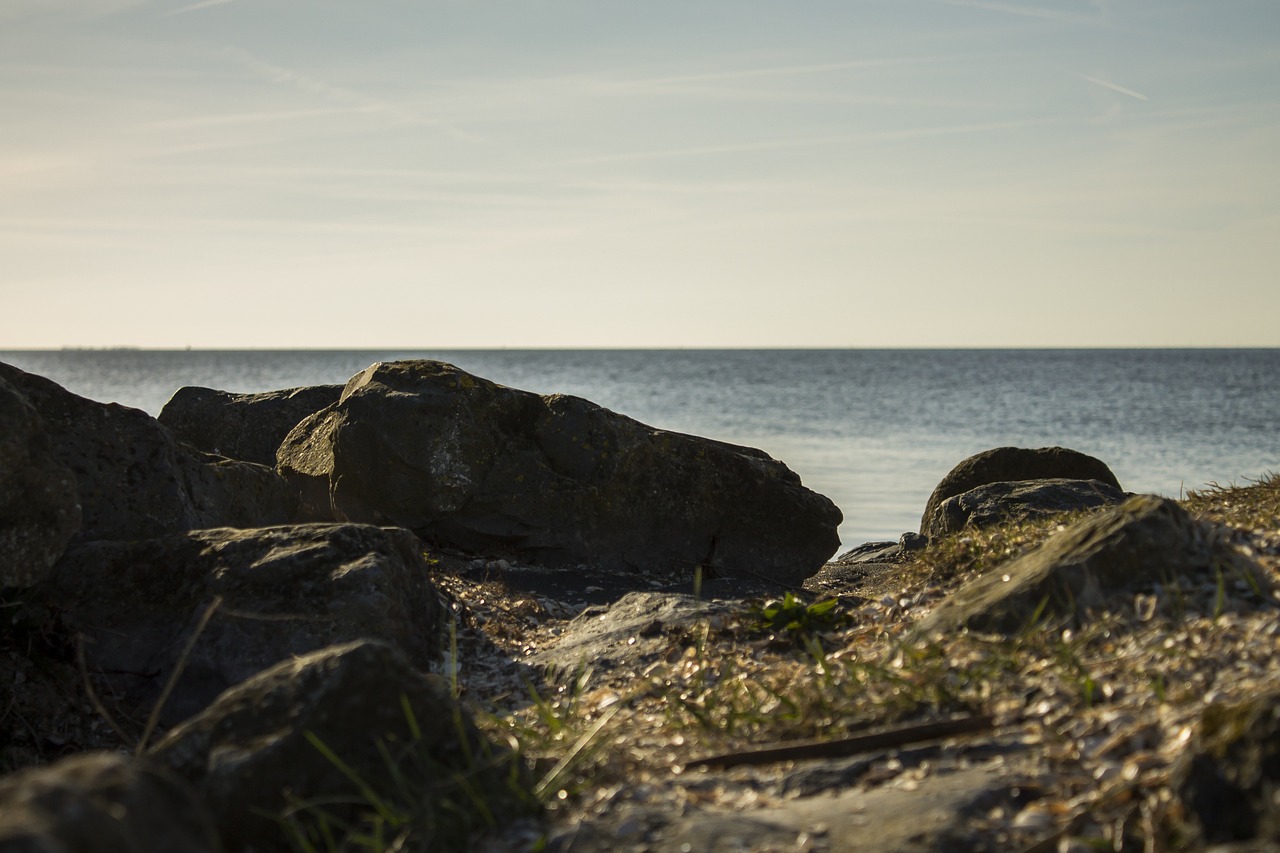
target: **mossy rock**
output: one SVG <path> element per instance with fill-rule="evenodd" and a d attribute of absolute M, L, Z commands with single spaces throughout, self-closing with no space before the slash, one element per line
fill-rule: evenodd
<path fill-rule="evenodd" d="M 1120 605 L 1116 594 L 1161 582 L 1170 583 L 1199 575 L 1222 572 L 1228 583 L 1241 576 L 1260 591 L 1268 585 L 1261 570 L 1228 546 L 1210 526 L 1194 519 L 1175 501 L 1151 495 L 1139 495 L 1108 511 L 1084 519 L 1042 543 L 1038 548 L 996 567 L 958 590 L 921 623 L 924 631 L 941 631 L 964 627 L 1011 634 L 1025 628 L 1033 617 L 1081 622 L 1091 610 Z"/>

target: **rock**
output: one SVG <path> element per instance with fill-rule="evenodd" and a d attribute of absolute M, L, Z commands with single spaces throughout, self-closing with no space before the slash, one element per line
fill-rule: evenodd
<path fill-rule="evenodd" d="M 501 386 L 437 361 L 378 363 L 349 380 L 339 402 L 301 422 L 281 444 L 278 470 L 311 491 L 319 510 L 327 499 L 335 518 L 409 527 L 425 539 L 469 551 L 557 566 L 587 565 L 640 570 L 689 570 L 701 564 L 717 574 L 744 573 L 793 584 L 816 572 L 837 547 L 840 512 L 828 499 L 804 488 L 793 471 L 761 451 L 655 429 L 577 398 L 557 395 L 543 397 Z"/>
<path fill-rule="evenodd" d="M 28 770 L 0 779 L 0 850 L 26 853 L 212 853 L 222 850 L 210 816 L 186 782 L 161 768 L 108 753 L 91 753 L 63 760 L 51 766 Z"/>
<path fill-rule="evenodd" d="M 564 632 L 555 644 L 539 651 L 524 661 L 528 664 L 568 671 L 584 666 L 590 666 L 602 672 L 624 667 L 638 670 L 701 622 L 718 617 L 725 620 L 744 611 L 744 606 L 704 600 L 690 595 L 654 592 L 630 592 L 608 607 L 596 606 L 587 608 L 565 627 Z"/>
<path fill-rule="evenodd" d="M 199 387 L 181 387 L 165 405 L 157 419 L 181 440 L 204 452 L 275 467 L 277 448 L 294 426 L 304 418 L 336 402 L 343 389 L 339 384 L 288 389 L 254 394 L 239 394 Z"/>
<path fill-rule="evenodd" d="M 190 497 L 196 516 L 196 529 L 219 527 L 252 528 L 284 524 L 307 520 L 299 517 L 299 495 L 273 468 L 223 457 L 204 455 L 193 457 L 181 455 L 179 464 L 186 474 L 185 488 Z"/>
<path fill-rule="evenodd" d="M 289 850 L 279 824 L 271 817 L 290 805 L 323 803 L 329 816 L 362 824 L 369 818 L 371 790 L 393 808 L 427 813 L 413 823 L 413 849 L 468 849 L 466 834 L 486 821 L 472 794 L 495 823 L 533 811 L 527 775 L 514 754 L 485 740 L 439 678 L 422 675 L 395 647 L 367 641 L 326 649 L 281 663 L 223 694 L 211 708 L 171 732 L 151 750 L 152 756 L 196 785 L 210 806 L 229 849 Z M 405 827 L 383 824 L 389 840 Z"/>
<path fill-rule="evenodd" d="M 626 804 L 597 817 L 593 815 L 551 837 L 548 849 L 556 853 L 584 850 L 606 850 L 622 853 L 689 850 L 702 851 L 876 851 L 880 853 L 928 853 L 990 849 L 968 828 L 969 817 L 1009 802 L 1008 789 L 1023 779 L 986 762 L 953 771 L 928 773 L 915 786 L 856 787 L 804 796 L 765 798 L 762 805 L 745 810 L 701 805 L 694 801 L 678 809 Z M 700 775 L 685 784 L 712 789 L 714 777 Z"/>
<path fill-rule="evenodd" d="M 1235 704 L 1217 703 L 1205 707 L 1192 742 L 1174 766 L 1171 785 L 1184 804 L 1185 833 L 1202 844 L 1255 840 L 1280 842 L 1280 693 L 1273 690 Z"/>
<path fill-rule="evenodd" d="M 114 404 L 103 404 L 74 395 L 49 380 L 0 363 L 0 378 L 16 388 L 42 417 L 53 455 L 75 475 L 82 512 L 82 525 L 72 541 L 125 540 L 152 537 L 185 530 L 226 525 L 253 526 L 291 521 L 298 497 L 272 470 L 259 465 L 198 455 L 183 448 L 166 428 L 142 411 Z"/>
<path fill-rule="evenodd" d="M 1122 502 L 1126 494 L 1109 484 L 1096 480 L 1040 479 L 989 483 L 948 498 L 940 503 L 927 523 L 928 537 L 939 537 L 960 531 L 967 527 L 987 527 L 1014 519 L 1034 518 L 1068 511 L 1090 509 Z"/>
<path fill-rule="evenodd" d="M 1224 542 L 1208 525 L 1194 520 L 1174 500 L 1141 494 L 1114 508 L 1085 519 L 1046 540 L 1039 547 L 997 567 L 959 589 L 921 622 L 924 631 L 944 631 L 967 625 L 978 630 L 1012 632 L 1022 629 L 1043 604 L 1042 616 L 1079 619 L 1087 610 L 1105 605 L 1120 590 L 1206 575 L 1212 578 L 1216 567 L 1246 579 L 1256 589 L 1268 588 L 1263 571 Z"/>
<path fill-rule="evenodd" d="M 55 458 L 41 418 L 34 408 L 0 375 L 0 587 L 28 587 L 46 576 L 82 523 L 75 475 Z"/>
<path fill-rule="evenodd" d="M 134 719 L 147 719 L 203 612 L 217 596 L 222 602 L 192 648 L 173 693 L 164 706 L 161 722 L 170 726 L 206 707 L 219 693 L 279 661 L 335 644 L 362 638 L 381 638 L 404 649 L 415 664 L 425 668 L 439 660 L 444 607 L 431 583 L 418 541 L 406 530 L 331 524 L 240 530 L 226 528 L 203 530 L 135 542 L 96 542 L 70 548 L 44 591 L 59 607 L 68 632 L 84 634 L 87 667 L 109 688 L 97 692 L 116 697 Z"/>
<path fill-rule="evenodd" d="M 1045 479 L 1096 480 L 1120 490 L 1120 484 L 1106 464 L 1091 456 L 1061 447 L 1030 449 L 1011 447 L 1000 447 L 976 454 L 962 461 L 939 482 L 928 500 L 922 517 L 920 533 L 928 534 L 930 522 L 940 504 L 947 499 L 988 483 Z"/>
<path fill-rule="evenodd" d="M 927 536 L 911 531 L 903 533 L 899 538 L 898 543 L 902 554 L 906 555 L 924 550 L 929 545 L 929 540 Z"/>
<path fill-rule="evenodd" d="M 885 540 L 868 542 L 847 551 L 839 556 L 833 563 L 844 565 L 855 565 L 873 563 L 889 563 L 896 562 L 902 558 L 903 552 L 900 541 L 891 541 Z"/>

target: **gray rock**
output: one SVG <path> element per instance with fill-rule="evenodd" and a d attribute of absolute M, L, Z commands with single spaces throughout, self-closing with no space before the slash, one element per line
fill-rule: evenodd
<path fill-rule="evenodd" d="M 1039 609 L 1044 617 L 1082 618 L 1087 611 L 1113 602 L 1116 591 L 1214 573 L 1215 567 L 1232 571 L 1258 589 L 1268 588 L 1264 572 L 1221 539 L 1211 527 L 1190 517 L 1175 501 L 1141 494 L 1114 508 L 1082 520 L 1046 540 L 1039 547 L 997 567 L 959 589 L 932 612 L 920 625 L 924 631 L 950 630 L 965 625 L 982 630 L 1012 632 L 1022 629 Z"/>
<path fill-rule="evenodd" d="M 1010 772 L 984 764 L 946 772 L 931 773 L 910 789 L 894 786 L 826 791 L 810 796 L 779 798 L 762 807 L 742 810 L 691 805 L 682 809 L 625 806 L 600 818 L 590 817 L 551 838 L 547 849 L 560 853 L 583 850 L 609 850 L 618 853 L 689 850 L 726 853 L 748 850 L 876 851 L 886 853 L 930 853 L 984 849 L 966 826 L 971 815 L 1008 801 L 1007 791 L 1021 779 Z M 711 789 L 717 783 L 712 773 L 701 779 L 687 773 L 683 784 L 693 789 L 700 783 Z"/>
<path fill-rule="evenodd" d="M 700 622 L 718 617 L 724 620 L 743 611 L 743 605 L 710 601 L 683 594 L 654 592 L 630 592 L 608 607 L 594 606 L 586 609 L 567 625 L 557 642 L 526 659 L 525 663 L 567 671 L 586 666 L 606 672 L 619 667 L 637 669 L 665 651 Z"/>
<path fill-rule="evenodd" d="M 927 502 L 921 521 L 920 533 L 928 534 L 930 522 L 939 505 L 946 499 L 986 484 L 1000 482 L 1047 479 L 1097 480 L 1120 490 L 1120 484 L 1108 467 L 1098 459 L 1076 451 L 1060 447 L 1032 449 L 1009 447 L 999 447 L 976 454 L 962 461 L 945 476 L 935 488 Z"/>
<path fill-rule="evenodd" d="M 362 823 L 371 809 L 369 796 L 353 776 L 395 808 L 426 811 L 429 818 L 412 824 L 414 849 L 468 850 L 466 835 L 486 821 L 467 792 L 479 797 L 495 823 L 532 811 L 527 775 L 512 753 L 485 740 L 439 678 L 421 674 L 398 649 L 376 642 L 362 642 L 326 649 L 279 664 L 223 694 L 211 708 L 173 731 L 150 752 L 152 756 L 190 781 L 205 795 L 229 849 L 289 850 L 275 815 L 291 805 L 321 802 L 334 819 Z M 390 824 L 383 829 L 392 836 L 401 828 Z M 396 791 L 398 782 L 406 783 L 408 794 Z"/>
<path fill-rule="evenodd" d="M 140 539 L 191 529 L 226 525 L 253 526 L 291 521 L 296 508 L 298 496 L 270 469 L 259 465 L 199 455 L 182 447 L 165 427 L 142 411 L 114 404 L 103 404 L 74 395 L 49 380 L 0 363 L 0 378 L 18 390 L 42 417 L 53 455 L 75 475 L 82 512 L 82 525 L 72 541 Z"/>
<path fill-rule="evenodd" d="M 0 850 L 16 853 L 215 853 L 222 850 L 210 816 L 187 782 L 149 762 L 134 761 L 112 753 L 92 753 L 65 759 L 51 766 L 22 771 L 0 780 Z"/>
<path fill-rule="evenodd" d="M 890 563 L 897 562 L 903 555 L 903 550 L 900 541 L 886 541 L 868 542 L 847 551 L 839 556 L 833 563 L 844 565 L 855 565 L 873 563 Z"/>
<path fill-rule="evenodd" d="M 1184 841 L 1204 844 L 1249 841 L 1280 842 L 1280 693 L 1271 691 L 1234 704 L 1214 703 L 1204 709 L 1191 744 L 1175 764 L 1170 785 L 1184 804 Z"/>
<path fill-rule="evenodd" d="M 440 654 L 443 606 L 432 584 L 417 539 L 408 531 L 359 525 L 303 525 L 248 530 L 210 529 L 133 542 L 95 542 L 70 548 L 44 591 L 61 610 L 68 632 L 84 634 L 87 665 L 101 686 L 98 693 L 115 697 L 132 718 L 145 721 L 177 663 L 201 615 L 217 596 L 222 602 L 190 651 L 177 686 L 164 708 L 161 723 L 171 725 L 206 707 L 219 693 L 281 660 L 335 644 L 367 637 L 384 639 L 403 648 L 415 664 L 426 669 Z"/>
<path fill-rule="evenodd" d="M 193 386 L 180 388 L 164 406 L 158 417 L 159 422 L 171 430 L 179 439 L 204 452 L 274 467 L 278 447 L 294 426 L 306 417 L 336 402 L 342 391 L 340 384 L 287 389 L 253 394 L 240 394 Z"/>
<path fill-rule="evenodd" d="M 928 537 L 939 537 L 958 532 L 967 527 L 986 527 L 1016 519 L 1027 519 L 1071 511 L 1096 508 L 1119 503 L 1125 499 L 1125 493 L 1106 483 L 1096 480 L 1040 479 L 989 483 L 948 498 L 939 504 L 928 521 L 927 530 Z"/>
<path fill-rule="evenodd" d="M 56 459 L 40 416 L 21 394 L 0 376 L 0 587 L 28 587 L 46 576 L 82 523 L 75 475 Z"/>
<path fill-rule="evenodd" d="M 793 471 L 761 451 L 655 429 L 575 397 L 541 396 L 504 387 L 435 361 L 379 363 L 349 380 L 339 403 L 302 421 L 281 444 L 277 466 L 287 476 L 312 489 L 313 508 L 322 509 L 326 498 L 336 518 L 405 526 L 428 540 L 487 555 L 507 555 L 548 565 L 670 570 L 704 565 L 718 574 L 745 573 L 794 584 L 817 571 L 837 547 L 840 512 L 828 499 L 804 488 Z"/>

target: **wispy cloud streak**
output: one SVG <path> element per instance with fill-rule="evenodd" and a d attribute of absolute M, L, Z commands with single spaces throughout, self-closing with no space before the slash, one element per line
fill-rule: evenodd
<path fill-rule="evenodd" d="M 1099 77 L 1087 75 L 1082 73 L 1077 73 L 1074 75 L 1083 80 L 1107 89 L 1130 97 L 1145 102 L 1150 100 L 1147 95 L 1117 84 Z"/>
<path fill-rule="evenodd" d="M 923 56 L 919 57 L 904 57 L 848 60 L 813 64 L 769 66 L 754 68 L 714 71 L 654 78 L 642 82 L 655 84 L 669 84 L 692 83 L 800 75 L 864 69 L 877 69 L 894 66 L 933 64 L 952 60 L 959 57 L 939 56 Z"/>
<path fill-rule="evenodd" d="M 1025 17 L 1066 23 L 1096 26 L 1102 23 L 1100 19 L 1064 12 L 1060 10 L 986 0 L 934 0 L 938 2 L 947 5 L 973 8 Z M 1105 7 L 1100 7 L 1100 11 L 1105 15 Z"/>
<path fill-rule="evenodd" d="M 865 142 L 893 141 L 990 132 L 1061 123 L 1067 119 L 1047 118 L 905 129 L 755 142 L 609 154 L 579 158 L 569 161 L 564 165 L 575 165 L 624 161 L 658 159 L 818 147 Z"/>
<path fill-rule="evenodd" d="M 234 2 L 234 0 L 201 0 L 201 2 L 194 3 L 165 12 L 162 17 L 175 16 L 229 3 Z"/>
<path fill-rule="evenodd" d="M 356 107 L 359 112 L 385 115 L 400 123 L 436 127 L 461 140 L 489 144 L 488 140 L 462 129 L 451 123 L 426 117 L 418 112 L 397 104 L 370 97 L 358 91 L 333 85 L 326 82 L 281 66 L 259 59 L 243 49 L 230 47 L 223 50 L 225 56 L 239 63 L 254 73 L 275 83 L 286 85 L 317 95 L 329 101 Z"/>

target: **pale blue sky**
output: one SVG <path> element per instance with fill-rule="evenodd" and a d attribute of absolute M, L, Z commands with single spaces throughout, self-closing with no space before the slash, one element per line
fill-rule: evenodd
<path fill-rule="evenodd" d="M 1280 3 L 1270 0 L 898 0 L 684 2 L 208 0 L 0 0 L 0 348 L 63 346 L 325 347 L 654 346 L 1280 346 Z"/>

